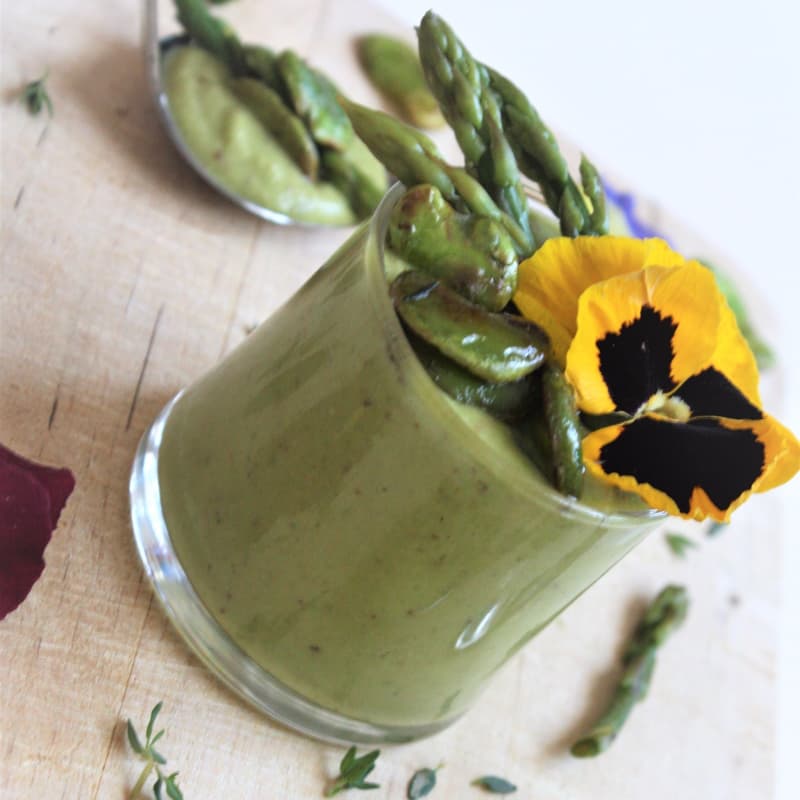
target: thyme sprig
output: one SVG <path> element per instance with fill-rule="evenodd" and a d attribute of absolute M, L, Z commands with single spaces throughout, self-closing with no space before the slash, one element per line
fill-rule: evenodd
<path fill-rule="evenodd" d="M 143 746 L 131 720 L 127 719 L 127 735 L 130 746 L 145 764 L 129 796 L 129 800 L 139 800 L 142 790 L 149 776 L 155 771 L 156 779 L 153 785 L 153 794 L 157 800 L 162 800 L 162 788 L 166 791 L 167 796 L 172 800 L 183 800 L 183 795 L 176 782 L 178 771 L 165 775 L 160 768 L 166 764 L 166 759 L 155 748 L 155 744 L 163 737 L 165 730 L 163 729 L 154 734 L 155 721 L 164 703 L 158 702 L 151 711 L 145 734 L 145 742 Z"/>
<path fill-rule="evenodd" d="M 372 772 L 375 766 L 375 762 L 380 754 L 380 750 L 374 750 L 356 758 L 356 746 L 351 746 L 340 763 L 340 774 L 328 788 L 323 796 L 330 797 L 350 788 L 366 790 L 379 788 L 379 784 L 365 782 L 366 777 Z"/>

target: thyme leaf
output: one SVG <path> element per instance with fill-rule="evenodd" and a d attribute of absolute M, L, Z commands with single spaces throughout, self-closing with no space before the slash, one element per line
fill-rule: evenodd
<path fill-rule="evenodd" d="M 38 115 L 44 106 L 48 109 L 49 116 L 53 117 L 53 104 L 45 86 L 45 82 L 47 78 L 47 72 L 40 78 L 30 82 L 25 86 L 21 94 L 21 100 L 26 106 L 29 112 L 33 115 Z"/>
<path fill-rule="evenodd" d="M 374 770 L 376 760 L 380 754 L 380 750 L 374 750 L 357 758 L 356 746 L 351 746 L 340 763 L 340 774 L 328 788 L 323 796 L 330 797 L 350 788 L 366 790 L 378 788 L 379 784 L 365 782 L 366 777 Z"/>
<path fill-rule="evenodd" d="M 505 779 L 495 776 L 488 775 L 476 779 L 472 781 L 472 785 L 478 786 L 491 793 L 496 794 L 510 794 L 516 791 L 517 787 Z"/>
<path fill-rule="evenodd" d="M 665 533 L 665 540 L 671 551 L 679 558 L 685 558 L 687 549 L 697 548 L 697 543 L 691 539 L 681 534 L 675 533 Z"/>
<path fill-rule="evenodd" d="M 710 524 L 706 531 L 706 535 L 709 537 L 715 537 L 724 531 L 728 527 L 729 523 L 715 521 Z"/>
<path fill-rule="evenodd" d="M 416 771 L 409 782 L 407 789 L 407 800 L 417 800 L 427 795 L 432 791 L 436 784 L 436 774 L 443 765 L 440 765 L 434 769 L 428 768 L 422 768 Z"/>

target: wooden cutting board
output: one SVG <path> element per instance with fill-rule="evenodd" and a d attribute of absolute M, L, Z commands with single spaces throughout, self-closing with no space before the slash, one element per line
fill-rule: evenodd
<path fill-rule="evenodd" d="M 30 458 L 73 469 L 78 483 L 46 554 L 47 568 L 26 602 L 0 624 L 0 790 L 1 798 L 123 798 L 139 772 L 123 733 L 128 716 L 143 727 L 152 705 L 163 699 L 164 752 L 187 798 L 315 798 L 336 770 L 343 748 L 320 744 L 288 731 L 257 714 L 213 678 L 179 640 L 157 605 L 136 558 L 128 518 L 127 481 L 134 450 L 142 431 L 173 394 L 202 374 L 290 295 L 349 233 L 273 227 L 245 214 L 209 189 L 178 157 L 157 122 L 139 50 L 139 4 L 121 1 L 29 0 L 3 9 L 2 208 L 2 309 L 0 343 L 0 441 Z M 503 775 L 518 785 L 520 799 L 602 798 L 632 800 L 684 797 L 727 800 L 769 797 L 773 783 L 776 641 L 779 504 L 762 496 L 741 510 L 730 530 L 712 540 L 691 529 L 701 546 L 682 562 L 669 553 L 660 531 L 589 591 L 500 672 L 476 707 L 457 726 L 425 742 L 384 750 L 373 777 L 382 785 L 369 798 L 402 798 L 414 769 L 444 763 L 433 798 L 481 797 L 468 782 L 484 773 Z M 243 0 L 221 11 L 247 39 L 296 48 L 330 73 L 356 100 L 379 104 L 352 57 L 351 35 L 368 30 L 398 31 L 398 24 L 365 2 L 306 0 L 261 3 Z M 621 648 L 645 602 L 669 581 L 685 582 L 693 596 L 690 619 L 660 655 L 650 697 L 637 708 L 614 748 L 597 760 L 573 760 L 566 748 L 606 702 L 618 677 Z M 32 118 L 12 96 L 47 67 L 56 116 Z M 165 30 L 173 30 L 171 9 L 164 8 Z M 672 227 L 678 242 L 695 240 Z"/>

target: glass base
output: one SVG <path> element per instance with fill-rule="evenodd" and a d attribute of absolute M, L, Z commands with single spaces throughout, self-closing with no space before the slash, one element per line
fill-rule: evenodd
<path fill-rule="evenodd" d="M 181 398 L 179 393 L 167 405 L 143 435 L 136 452 L 129 484 L 132 528 L 139 556 L 145 571 L 167 616 L 185 641 L 205 665 L 233 691 L 261 711 L 278 721 L 304 734 L 327 741 L 348 744 L 396 743 L 407 742 L 437 733 L 455 721 L 451 718 L 425 726 L 389 727 L 375 725 L 338 714 L 308 701 L 271 676 L 242 650 L 211 615 L 194 590 L 175 553 L 162 511 L 158 474 L 158 457 L 163 431 L 173 406 Z"/>

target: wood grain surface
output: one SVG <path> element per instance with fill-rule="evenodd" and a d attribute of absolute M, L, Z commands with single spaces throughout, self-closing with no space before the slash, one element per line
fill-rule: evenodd
<path fill-rule="evenodd" d="M 177 156 L 158 123 L 144 72 L 139 40 L 140 6 L 131 1 L 31 0 L 2 7 L 2 290 L 0 328 L 0 441 L 27 457 L 74 470 L 78 483 L 46 554 L 47 569 L 26 602 L 0 624 L 0 798 L 124 798 L 139 772 L 123 731 L 128 716 L 143 727 L 151 706 L 162 699 L 163 748 L 187 798 L 315 798 L 335 772 L 343 750 L 296 735 L 251 710 L 206 671 L 178 638 L 157 605 L 134 552 L 128 516 L 127 480 L 138 437 L 167 400 L 214 364 L 297 288 L 349 232 L 272 227 L 244 213 L 210 190 Z M 659 531 L 594 587 L 502 669 L 476 707 L 453 728 L 425 742 L 385 749 L 373 776 L 382 786 L 368 798 L 402 798 L 414 769 L 444 763 L 433 798 L 481 797 L 469 781 L 484 773 L 503 775 L 517 784 L 520 799 L 769 798 L 773 781 L 778 553 L 774 534 L 784 525 L 777 503 L 760 496 L 739 512 L 730 530 L 711 541 L 692 531 L 702 545 L 682 562 L 670 554 Z M 365 29 L 396 30 L 398 25 L 362 1 L 241 2 L 221 9 L 247 39 L 299 49 L 363 102 L 378 103 L 355 64 L 350 37 Z M 619 675 L 620 650 L 645 602 L 670 580 L 688 584 L 693 604 L 688 622 L 661 653 L 649 698 L 636 709 L 614 748 L 597 760 L 574 760 L 566 748 L 603 705 Z M 56 116 L 30 117 L 14 98 L 21 86 L 47 69 Z M 171 9 L 164 8 L 164 28 L 171 31 Z"/>

